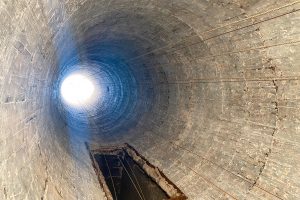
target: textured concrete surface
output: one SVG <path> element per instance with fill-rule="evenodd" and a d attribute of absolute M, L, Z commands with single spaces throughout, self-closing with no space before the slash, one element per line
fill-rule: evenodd
<path fill-rule="evenodd" d="M 0 199 L 105 199 L 94 172 L 84 144 L 87 140 L 94 145 L 128 142 L 150 161 L 157 166 L 191 199 L 300 199 L 300 87 L 300 11 L 300 1 L 292 0 L 167 0 L 0 0 L 0 180 Z M 126 52 L 128 59 L 124 60 L 124 65 L 129 66 L 137 82 L 138 97 L 134 109 L 126 110 L 127 114 L 116 123 L 108 123 L 114 118 L 105 118 L 104 124 L 98 124 L 111 135 L 106 137 L 93 133 L 100 130 L 93 129 L 89 138 L 71 135 L 61 118 L 61 113 L 52 96 L 52 90 L 59 73 L 60 65 L 67 62 L 74 49 L 78 49 L 83 60 L 87 55 L 84 50 L 97 47 L 88 46 L 94 42 L 102 45 L 98 52 L 105 52 L 105 44 L 113 45 L 114 52 Z M 130 42 L 131 46 L 121 45 L 125 39 Z M 113 137 L 114 130 L 118 130 L 118 137 Z M 125 94 L 124 103 L 129 102 Z"/>

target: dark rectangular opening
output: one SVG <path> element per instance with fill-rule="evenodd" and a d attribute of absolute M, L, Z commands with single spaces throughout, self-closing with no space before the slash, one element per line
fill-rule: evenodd
<path fill-rule="evenodd" d="M 186 199 L 185 195 L 168 179 L 165 176 L 160 170 L 152 165 L 135 150 L 127 144 L 120 147 L 104 147 L 89 151 L 100 183 L 108 199 L 113 200 L 163 200 L 167 199 L 172 200 L 181 200 Z"/>

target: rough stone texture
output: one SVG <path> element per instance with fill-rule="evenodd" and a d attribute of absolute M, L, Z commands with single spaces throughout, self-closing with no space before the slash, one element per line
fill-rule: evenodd
<path fill-rule="evenodd" d="M 299 46 L 300 2 L 295 0 L 198 0 L 174 0 L 170 1 L 156 0 L 21 0 L 1 0 L 0 5 L 0 142 L 0 199 L 104 199 L 104 194 L 97 181 L 87 152 L 84 146 L 85 138 L 70 135 L 67 127 L 61 122 L 59 113 L 51 96 L 53 85 L 58 75 L 60 65 L 69 54 L 68 49 L 82 49 L 87 40 L 104 42 L 128 39 L 140 49 L 135 56 L 126 61 L 137 78 L 140 90 L 149 89 L 137 102 L 142 110 L 129 112 L 128 116 L 137 119 L 136 124 L 118 138 L 104 138 L 96 134 L 91 136 L 90 142 L 94 144 L 111 144 L 127 142 L 158 167 L 191 199 L 300 199 L 300 116 L 299 112 L 300 86 L 300 61 Z M 125 126 L 127 119 L 121 119 L 120 124 Z M 135 48 L 128 49 L 129 56 Z M 114 125 L 106 125 L 108 131 Z M 149 78 L 152 82 L 149 87 Z"/>

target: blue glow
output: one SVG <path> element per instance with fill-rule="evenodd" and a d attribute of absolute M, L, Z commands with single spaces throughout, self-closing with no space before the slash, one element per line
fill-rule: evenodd
<path fill-rule="evenodd" d="M 70 27 L 66 27 L 61 32 L 61 40 L 57 41 L 58 47 L 57 51 L 59 67 L 54 88 L 54 99 L 58 111 L 70 130 L 70 137 L 77 136 L 81 137 L 85 142 L 95 135 L 97 139 L 105 138 L 103 139 L 117 139 L 118 137 L 128 133 L 130 129 L 135 127 L 143 115 L 151 110 L 154 99 L 154 88 L 151 75 L 151 68 L 145 64 L 150 62 L 141 59 L 137 62 L 131 62 L 130 59 L 139 56 L 146 49 L 142 46 L 148 43 L 138 39 L 125 36 L 115 37 L 99 37 L 97 33 L 89 35 L 88 38 L 83 38 L 79 41 L 73 40 Z M 78 71 L 85 73 L 102 93 L 97 97 L 97 101 L 85 106 L 72 106 L 65 104 L 59 91 L 62 82 L 67 76 Z"/>

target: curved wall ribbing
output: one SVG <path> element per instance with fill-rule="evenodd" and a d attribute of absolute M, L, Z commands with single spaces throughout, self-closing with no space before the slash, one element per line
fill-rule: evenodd
<path fill-rule="evenodd" d="M 88 142 L 93 146 L 115 144 L 127 142 L 158 167 L 191 199 L 299 199 L 300 190 L 299 129 L 298 99 L 299 95 L 299 30 L 298 25 L 300 3 L 296 1 L 263 0 L 209 1 L 165 1 L 147 0 L 57 1 L 29 0 L 0 2 L 1 25 L 0 50 L 0 86 L 1 90 L 0 153 L 0 199 L 102 199 L 103 195 L 92 168 L 84 142 Z M 66 71 L 75 66 L 82 66 L 98 79 L 104 93 L 98 105 L 87 112 L 81 112 L 63 107 L 57 95 L 57 85 Z"/>

